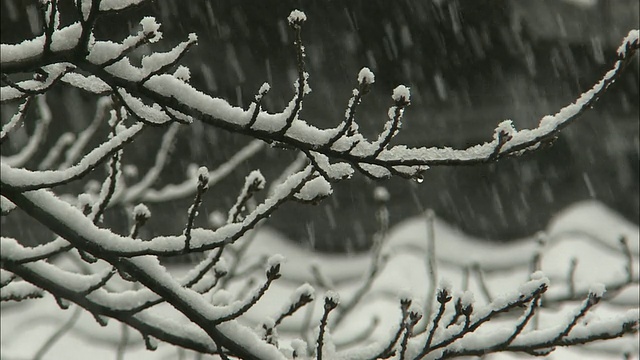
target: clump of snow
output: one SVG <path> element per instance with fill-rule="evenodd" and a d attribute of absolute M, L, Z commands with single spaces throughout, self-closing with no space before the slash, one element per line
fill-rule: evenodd
<path fill-rule="evenodd" d="M 505 120 L 498 124 L 498 125 L 495 129 L 495 133 L 497 138 L 497 135 L 504 132 L 505 134 L 513 136 L 517 131 L 512 120 Z"/>
<path fill-rule="evenodd" d="M 398 298 L 399 298 L 401 302 L 411 302 L 413 299 L 414 295 L 411 290 L 410 288 L 402 288 L 398 293 Z"/>
<path fill-rule="evenodd" d="M 640 32 L 639 30 L 635 29 L 636 30 L 631 30 L 625 38 L 620 46 L 617 50 L 617 54 L 620 56 L 625 56 L 630 44 L 639 42 Z"/>
<path fill-rule="evenodd" d="M 328 157 L 323 154 L 314 152 L 310 152 L 316 162 L 318 167 L 320 167 L 329 178 L 335 180 L 340 180 L 352 177 L 353 172 L 353 168 L 347 163 L 341 163 L 331 164 Z"/>
<path fill-rule="evenodd" d="M 271 88 L 271 87 L 269 83 L 265 82 L 265 84 L 264 82 L 260 88 L 259 87 L 259 92 L 260 96 L 264 96 Z"/>
<path fill-rule="evenodd" d="M 266 316 L 263 321 L 263 327 L 273 329 L 275 326 L 275 319 L 274 319 L 270 316 Z"/>
<path fill-rule="evenodd" d="M 0 293 L 3 299 L 9 299 L 13 298 L 17 299 L 33 297 L 42 297 L 44 291 L 41 289 L 25 281 L 14 281 L 5 285 L 1 288 Z"/>
<path fill-rule="evenodd" d="M 530 277 L 533 280 L 541 280 L 545 279 L 545 275 L 543 271 L 537 271 L 533 273 L 532 273 Z"/>
<path fill-rule="evenodd" d="M 92 6 L 93 2 L 92 1 L 88 1 L 84 0 L 86 1 L 81 1 L 81 7 L 80 5 L 82 15 L 84 20 L 86 21 L 89 17 L 92 10 Z"/>
<path fill-rule="evenodd" d="M 291 346 L 293 350 L 297 357 L 302 358 L 306 358 L 305 356 L 306 354 L 307 344 L 304 340 L 297 338 L 291 341 Z"/>
<path fill-rule="evenodd" d="M 0 269 L 0 284 L 7 284 L 13 280 L 14 279 L 14 275 L 8 271 L 3 269 Z M 11 240 L 15 241 L 15 239 L 13 239 Z"/>
<path fill-rule="evenodd" d="M 363 67 L 360 71 L 358 75 L 358 83 L 361 84 L 373 84 L 375 81 L 375 76 L 373 72 L 367 67 Z"/>
<path fill-rule="evenodd" d="M 266 184 L 266 180 L 263 175 L 259 170 L 255 170 L 251 172 L 245 177 L 245 183 L 256 188 L 254 189 L 260 190 L 264 189 L 264 188 Z"/>
<path fill-rule="evenodd" d="M 298 199 L 304 201 L 309 201 L 313 202 L 325 197 L 329 196 L 333 191 L 329 182 L 321 176 L 319 176 L 311 180 L 306 183 L 295 196 Z"/>
<path fill-rule="evenodd" d="M 71 49 L 75 47 L 79 42 L 82 31 L 82 27 L 79 23 L 75 23 L 67 27 L 54 31 L 51 37 L 52 41 L 51 46 L 51 51 L 62 51 Z"/>
<path fill-rule="evenodd" d="M 292 293 L 291 298 L 292 301 L 296 301 L 300 298 L 304 296 L 311 297 L 309 298 L 313 299 L 315 294 L 315 289 L 308 283 L 304 283 L 304 284 L 300 286 Z"/>
<path fill-rule="evenodd" d="M 397 102 L 407 102 L 407 104 L 410 100 L 410 88 L 403 85 L 399 85 L 393 90 L 392 99 Z"/>
<path fill-rule="evenodd" d="M 145 204 L 141 203 L 137 205 L 136 205 L 133 210 L 133 215 L 135 219 L 141 218 L 148 219 L 151 217 L 151 212 L 148 207 Z"/>
<path fill-rule="evenodd" d="M 156 102 L 151 106 L 146 105 L 143 101 L 127 92 L 126 90 L 120 88 L 118 91 L 122 99 L 135 115 L 149 122 L 157 124 L 162 124 L 170 122 L 172 120 L 162 109 Z"/>
<path fill-rule="evenodd" d="M 602 298 L 606 292 L 606 288 L 604 284 L 600 283 L 595 283 L 591 285 L 589 289 L 589 293 L 599 298 Z"/>
<path fill-rule="evenodd" d="M 439 287 L 441 291 L 445 291 L 450 294 L 452 290 L 452 285 L 451 281 L 447 278 L 442 278 L 440 281 L 440 287 Z"/>
<path fill-rule="evenodd" d="M 176 78 L 185 82 L 189 82 L 191 74 L 190 73 L 190 69 L 185 66 L 181 65 L 175 70 L 174 75 Z"/>
<path fill-rule="evenodd" d="M 0 202 L 3 215 L 11 211 L 16 208 L 16 205 L 3 196 L 0 196 Z"/>
<path fill-rule="evenodd" d="M 312 91 L 312 90 L 309 84 L 309 74 L 308 72 L 304 72 L 303 74 L 304 82 L 303 94 L 306 95 L 310 94 Z"/>
<path fill-rule="evenodd" d="M 265 82 L 266 83 L 263 83 L 259 90 L 259 93 L 263 94 L 269 91 L 270 89 L 271 88 L 269 83 Z"/>
<path fill-rule="evenodd" d="M 285 260 L 285 257 L 279 254 L 275 254 L 268 258 L 267 263 L 267 269 L 269 269 L 280 266 Z"/>
<path fill-rule="evenodd" d="M 306 14 L 305 13 L 301 11 L 296 9 L 291 12 L 287 19 L 289 24 L 292 25 L 296 24 L 299 25 L 303 23 L 307 20 Z"/>
<path fill-rule="evenodd" d="M 124 124 L 120 123 L 115 126 L 115 133 L 118 134 L 119 134 L 127 130 L 126 126 Z"/>
<path fill-rule="evenodd" d="M 550 282 L 548 278 L 540 271 L 531 274 L 532 279 L 526 283 L 520 285 L 518 289 L 521 294 L 526 295 L 534 293 L 535 291 L 544 286 L 548 286 Z"/>
<path fill-rule="evenodd" d="M 340 294 L 332 290 L 328 290 L 325 294 L 325 301 L 330 303 L 336 305 L 340 303 Z"/>
<path fill-rule="evenodd" d="M 475 301 L 473 292 L 468 290 L 467 290 L 459 297 L 460 301 L 463 308 L 467 308 L 472 305 L 473 305 L 474 301 Z"/>
<path fill-rule="evenodd" d="M 208 167 L 203 166 L 198 168 L 197 175 L 198 179 L 203 179 L 199 181 L 201 181 L 205 183 L 208 183 L 209 176 L 209 172 L 207 168 Z"/>
<path fill-rule="evenodd" d="M 94 75 L 85 76 L 81 74 L 71 72 L 65 74 L 61 80 L 65 82 L 70 85 L 95 94 L 101 94 L 107 92 L 111 90 L 110 86 L 98 77 Z M 93 54 L 93 51 L 90 53 Z"/>
<path fill-rule="evenodd" d="M 162 32 L 159 31 L 160 25 L 154 17 L 144 17 L 140 22 L 144 34 L 149 37 L 148 42 L 154 43 L 162 39 Z"/>
<path fill-rule="evenodd" d="M 229 271 L 229 267 L 224 257 L 221 257 L 215 265 L 213 269 L 216 274 L 227 274 Z"/>
<path fill-rule="evenodd" d="M 79 195 L 78 196 L 77 203 L 77 207 L 82 210 L 83 209 L 88 206 L 92 206 L 93 205 L 95 201 L 94 196 L 88 193 L 83 193 Z"/>
<path fill-rule="evenodd" d="M 387 178 L 391 176 L 391 172 L 387 169 L 383 167 L 377 165 L 361 163 L 360 167 L 369 174 L 376 178 Z"/>
<path fill-rule="evenodd" d="M 20 89 L 10 86 L 2 87 L 2 91 L 0 91 L 0 101 L 3 103 L 11 100 L 20 99 L 26 94 L 23 90 L 41 93 L 50 87 L 58 79 L 69 71 L 75 68 L 75 66 L 67 63 L 62 64 L 54 64 L 43 66 L 42 68 L 47 74 L 44 76 L 37 74 L 33 76 L 31 80 L 25 80 L 16 84 L 20 87 Z M 6 51 L 10 53 L 13 51 L 7 49 L 3 43 L 0 49 L 0 63 L 5 64 L 4 59 L 4 52 Z M 14 45 L 6 45 L 10 47 Z"/>
<path fill-rule="evenodd" d="M 120 10 L 137 5 L 145 0 L 102 0 L 100 2 L 99 11 L 115 11 Z"/>

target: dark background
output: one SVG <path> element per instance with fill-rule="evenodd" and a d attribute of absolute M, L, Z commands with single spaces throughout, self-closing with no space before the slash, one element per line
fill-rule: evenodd
<path fill-rule="evenodd" d="M 286 18 L 292 9 L 305 10 L 308 20 L 303 29 L 312 92 L 305 101 L 302 118 L 321 128 L 336 126 L 341 120 L 359 69 L 366 65 L 376 73 L 375 85 L 358 110 L 357 121 L 364 134 L 373 138 L 383 128 L 392 90 L 400 83 L 411 87 L 412 103 L 405 115 L 403 128 L 393 144 L 464 147 L 490 140 L 495 126 L 504 119 L 512 119 L 517 128 L 535 127 L 540 118 L 568 104 L 600 78 L 612 63 L 618 45 L 631 28 L 638 28 L 638 0 L 593 1 L 594 5 L 579 5 L 586 1 L 363 1 L 166 1 L 151 1 L 124 14 L 101 18 L 96 31 L 98 39 L 121 39 L 136 29 L 140 17 L 154 15 L 162 24 L 164 40 L 142 51 L 166 49 L 196 32 L 200 42 L 182 62 L 192 69 L 191 82 L 197 87 L 232 104 L 247 107 L 261 84 L 267 80 L 273 87 L 263 102 L 268 111 L 280 111 L 290 99 L 295 78 L 295 54 Z M 563 132 L 553 146 L 530 155 L 486 165 L 429 169 L 422 184 L 397 178 L 375 183 L 359 175 L 335 185 L 335 195 L 316 206 L 288 204 L 268 221 L 292 239 L 326 251 L 367 248 L 376 226 L 372 193 L 376 186 L 385 186 L 391 194 L 389 205 L 392 224 L 431 207 L 443 219 L 472 235 L 501 242 L 521 238 L 544 229 L 553 216 L 577 200 L 597 199 L 637 224 L 639 215 L 638 58 L 596 107 Z M 177 182 L 184 178 L 189 162 L 214 168 L 251 139 L 197 124 L 181 131 L 172 162 L 164 171 L 162 182 Z M 246 173 L 257 167 L 272 181 L 295 155 L 292 151 L 269 148 L 208 194 L 198 225 L 206 227 L 206 215 L 213 211 L 229 209 Z M 50 142 L 70 127 L 78 132 L 92 119 L 94 97 L 62 86 L 47 96 L 55 115 Z M 35 5 L 21 0 L 2 0 L 1 42 L 15 42 L 41 32 Z M 152 207 L 153 215 L 146 236 L 181 232 L 191 199 Z M 162 129 L 147 134 L 144 141 L 126 149 L 124 162 L 137 163 L 142 171 L 150 166 Z M 127 232 L 122 210 L 114 209 L 106 220 L 122 232 Z M 3 145 L 3 154 L 15 151 L 20 142 Z M 10 117 L 9 109 L 2 113 L 3 123 Z M 21 227 L 14 232 L 37 231 Z"/>

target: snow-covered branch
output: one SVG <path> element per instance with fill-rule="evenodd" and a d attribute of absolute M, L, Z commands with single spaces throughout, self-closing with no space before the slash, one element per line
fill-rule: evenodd
<path fill-rule="evenodd" d="M 638 331 L 638 310 L 606 319 L 591 317 L 598 303 L 606 303 L 605 286 L 613 296 L 637 284 L 637 252 L 623 236 L 617 253 L 624 263 L 624 278 L 587 288 L 575 280 L 577 261 L 571 263 L 566 280 L 554 288 L 542 272 L 536 272 L 515 291 L 500 295 L 486 284 L 482 265 L 464 253 L 465 268 L 478 272 L 478 287 L 485 293 L 486 303 L 475 302 L 473 293 L 466 287 L 456 294 L 447 280 L 436 290 L 435 214 L 427 213 L 427 247 L 389 246 L 388 190 L 376 188 L 378 230 L 370 260 L 359 285 L 352 287 L 340 303 L 339 286 L 302 252 L 295 254 L 313 274 L 309 280 L 328 292 L 318 300 L 307 282 L 279 298 L 281 306 L 268 317 L 259 311 L 265 298 L 282 295 L 282 284 L 287 282 L 287 266 L 282 255 L 254 256 L 250 252 L 260 225 L 289 201 L 316 204 L 333 193 L 332 183 L 349 179 L 356 171 L 375 179 L 395 176 L 418 179 L 430 166 L 484 163 L 532 151 L 547 143 L 604 95 L 630 62 L 640 46 L 636 29 L 623 40 L 611 69 L 593 87 L 553 115 L 546 115 L 534 129 L 516 130 L 510 120 L 500 122 L 488 142 L 463 149 L 393 145 L 411 101 L 410 88 L 401 84 L 393 90 L 388 119 L 374 140 L 368 140 L 358 129 L 357 109 L 376 81 L 372 70 L 362 67 L 342 120 L 335 128 L 321 129 L 301 118 L 304 99 L 311 94 L 303 37 L 306 14 L 296 9 L 286 18 L 293 33 L 297 74 L 292 97 L 282 112 L 268 114 L 261 105 L 271 86 L 265 83 L 257 92 L 253 103 L 245 109 L 201 91 L 189 83 L 191 70 L 178 64 L 197 41 L 195 33 L 164 52 L 151 52 L 134 65 L 138 50 L 162 40 L 160 25 L 153 17 L 144 17 L 133 34 L 119 41 L 96 40 L 93 27 L 106 13 L 118 20 L 119 11 L 140 5 L 142 0 L 78 0 L 71 5 L 71 14 L 56 1 L 41 1 L 42 34 L 15 44 L 0 45 L 1 80 L 0 99 L 4 107 L 15 106 L 15 114 L 3 122 L 0 140 L 4 145 L 34 113 L 37 117 L 30 135 L 13 154 L 1 156 L 0 174 L 3 226 L 18 212 L 50 230 L 33 248 L 15 234 L 0 237 L 0 300 L 5 301 L 47 301 L 50 295 L 63 310 L 73 303 L 103 326 L 112 318 L 139 332 L 149 351 L 156 349 L 158 341 L 201 353 L 216 354 L 222 358 L 263 359 L 312 358 L 323 359 L 436 359 L 507 351 L 543 355 L 560 346 L 571 346 L 626 336 Z M 174 185 L 163 183 L 162 171 L 169 165 L 181 129 L 197 122 L 253 139 L 215 168 L 197 165 Z M 390 262 L 409 252 L 419 256 L 429 282 L 400 296 L 398 320 L 381 336 L 377 336 L 378 316 L 369 316 L 370 329 L 344 334 L 375 299 L 389 293 L 375 287 Z M 198 215 L 207 204 L 206 192 L 265 148 L 265 143 L 299 152 L 299 156 L 265 192 L 267 180 L 258 169 L 247 173 L 226 213 L 205 228 L 197 227 Z M 87 119 L 85 130 L 61 131 L 46 154 L 38 159 L 48 126 L 55 124 L 48 92 L 56 86 L 68 86 L 91 93 L 96 99 L 94 119 Z M 154 205 L 187 198 L 193 199 L 178 235 L 146 235 L 154 216 L 145 203 Z M 129 144 L 137 144 L 144 129 L 151 127 L 165 131 L 146 172 L 137 178 L 138 167 L 125 162 Z M 561 322 L 539 327 L 538 317 L 555 308 L 581 301 Z M 163 259 L 188 254 L 200 255 L 180 276 L 167 267 Z M 109 126 L 108 138 L 87 151 L 105 121 Z M 516 261 L 524 259 L 540 269 L 544 245 L 538 247 L 533 260 L 523 254 Z M 110 211 L 125 213 L 124 224 L 113 225 L 106 218 Z M 58 336 L 54 334 L 38 354 L 43 354 Z M 75 314 L 63 330 L 75 324 Z M 123 330 L 121 345 L 129 335 Z"/>

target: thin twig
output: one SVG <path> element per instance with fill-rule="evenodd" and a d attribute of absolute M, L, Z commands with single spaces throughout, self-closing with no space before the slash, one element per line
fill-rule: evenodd
<path fill-rule="evenodd" d="M 76 306 L 74 309 L 72 314 L 66 322 L 48 338 L 46 342 L 40 347 L 32 359 L 36 360 L 41 360 L 52 347 L 70 330 L 74 327 L 83 309 L 79 306 Z"/>

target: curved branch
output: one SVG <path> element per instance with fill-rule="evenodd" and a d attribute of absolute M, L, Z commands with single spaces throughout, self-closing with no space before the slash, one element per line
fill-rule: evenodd
<path fill-rule="evenodd" d="M 62 185 L 83 177 L 88 173 L 95 169 L 95 167 L 119 151 L 126 144 L 132 141 L 140 132 L 144 127 L 142 123 L 138 123 L 133 125 L 94 149 L 82 158 L 79 163 L 66 169 L 62 170 L 32 171 L 21 168 L 14 168 L 4 162 L 0 164 L 1 168 L 1 178 L 3 190 L 5 189 L 13 191 L 29 191 Z"/>

